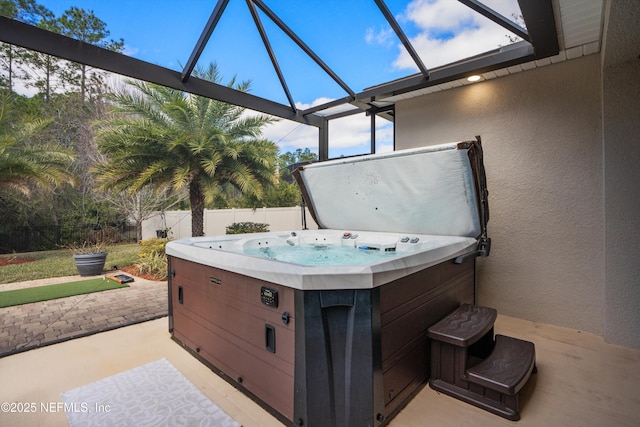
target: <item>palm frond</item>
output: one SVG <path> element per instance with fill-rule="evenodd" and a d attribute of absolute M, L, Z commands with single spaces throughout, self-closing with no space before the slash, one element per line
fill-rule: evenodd
<path fill-rule="evenodd" d="M 37 186 L 48 189 L 59 185 L 68 184 L 73 185 L 75 181 L 73 175 L 69 174 L 69 167 L 75 159 L 75 152 L 57 145 L 37 143 L 33 142 L 39 133 L 45 129 L 51 120 L 20 120 L 9 126 L 9 118 L 11 110 L 10 100 L 2 96 L 0 104 L 0 187 L 16 189 L 25 195 L 29 194 L 31 186 Z"/>
<path fill-rule="evenodd" d="M 98 180 L 103 187 L 109 186 L 136 191 L 150 185 L 157 186 L 170 185 L 175 191 L 189 189 L 191 200 L 202 201 L 206 194 L 216 194 L 220 187 L 232 186 L 256 197 L 263 197 L 264 187 L 273 180 L 277 153 L 276 145 L 260 138 L 262 126 L 274 121 L 272 117 L 261 115 L 247 115 L 244 108 L 162 87 L 140 82 L 130 82 L 131 89 L 112 97 L 114 103 L 113 114 L 108 120 L 95 124 L 99 150 L 107 157 L 104 163 L 96 166 L 95 171 Z M 206 68 L 198 68 L 193 76 L 221 84 L 221 77 L 217 66 L 211 64 Z M 250 82 L 237 82 L 233 77 L 228 85 L 239 90 L 249 90 Z"/>

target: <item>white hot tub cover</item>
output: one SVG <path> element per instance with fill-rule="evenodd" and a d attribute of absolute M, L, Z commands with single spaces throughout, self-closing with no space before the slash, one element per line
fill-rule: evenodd
<path fill-rule="evenodd" d="M 310 164 L 297 169 L 294 173 L 312 215 L 320 228 L 335 229 L 350 229 L 374 231 L 474 237 L 479 238 L 485 233 L 488 216 L 488 206 L 481 147 L 479 141 L 458 142 L 351 158 L 340 159 Z"/>
<path fill-rule="evenodd" d="M 458 263 L 472 257 L 489 255 L 490 241 L 486 236 L 487 197 L 480 141 L 470 141 L 318 163 L 297 169 L 294 173 L 312 213 L 322 230 L 308 230 L 187 238 L 169 242 L 166 248 L 167 255 L 300 290 L 365 289 L 377 287 L 451 259 Z M 344 265 L 325 264 L 319 265 L 278 259 L 273 251 L 268 257 L 248 255 L 246 249 L 315 245 L 319 246 L 351 246 L 355 250 L 389 251 L 392 256 Z"/>

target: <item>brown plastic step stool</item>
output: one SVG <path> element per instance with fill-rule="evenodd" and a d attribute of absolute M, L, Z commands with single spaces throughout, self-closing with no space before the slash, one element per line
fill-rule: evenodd
<path fill-rule="evenodd" d="M 534 343 L 502 335 L 493 336 L 493 328 L 497 313 L 495 309 L 463 303 L 459 308 L 428 329 L 428 335 L 431 340 L 431 376 L 429 384 L 434 389 L 513 421 L 519 420 L 519 393 L 526 383 L 532 373 L 536 372 Z"/>

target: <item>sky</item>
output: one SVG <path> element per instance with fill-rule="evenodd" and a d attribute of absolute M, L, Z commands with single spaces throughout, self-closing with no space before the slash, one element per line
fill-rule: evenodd
<path fill-rule="evenodd" d="M 266 4 L 356 93 L 366 88 L 417 73 L 418 69 L 372 0 L 265 0 Z M 91 11 L 106 24 L 113 40 L 124 39 L 124 54 L 179 71 L 187 61 L 215 5 L 215 0 L 49 0 L 38 0 L 58 17 L 72 5 Z M 427 67 L 432 68 L 506 45 L 509 32 L 454 0 L 385 0 L 387 5 Z M 226 83 L 232 78 L 252 81 L 250 93 L 287 105 L 287 99 L 260 38 L 244 0 L 230 0 L 198 63 L 201 67 L 215 61 Z M 301 109 L 346 96 L 346 92 L 277 27 L 263 12 L 259 14 L 297 107 Z M 365 117 L 337 120 L 330 124 L 330 157 L 369 152 L 369 119 Z M 281 120 L 265 129 L 264 136 L 277 143 L 282 152 L 306 147 L 317 153 L 318 139 L 316 128 Z M 379 118 L 376 152 L 393 150 L 393 125 Z M 508 18 L 519 13 L 517 0 L 484 0 L 486 4 Z"/>

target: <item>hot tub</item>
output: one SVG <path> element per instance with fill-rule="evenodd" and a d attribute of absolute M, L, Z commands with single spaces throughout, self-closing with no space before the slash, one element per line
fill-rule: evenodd
<path fill-rule="evenodd" d="M 479 140 L 312 164 L 294 173 L 320 230 L 300 230 L 181 239 L 167 244 L 170 269 L 169 288 L 169 321 L 173 339 L 288 425 L 323 426 L 377 426 L 386 424 L 425 384 L 429 373 L 429 345 L 425 330 L 463 302 L 475 302 L 475 256 L 488 254 L 486 189 Z"/>
<path fill-rule="evenodd" d="M 200 264 L 218 268 L 292 288 L 302 290 L 371 289 L 476 249 L 477 243 L 475 238 L 455 236 L 416 235 L 362 231 L 324 230 L 303 230 L 301 231 L 260 233 L 259 238 L 254 234 L 181 239 L 168 245 L 168 253 L 173 256 Z"/>

